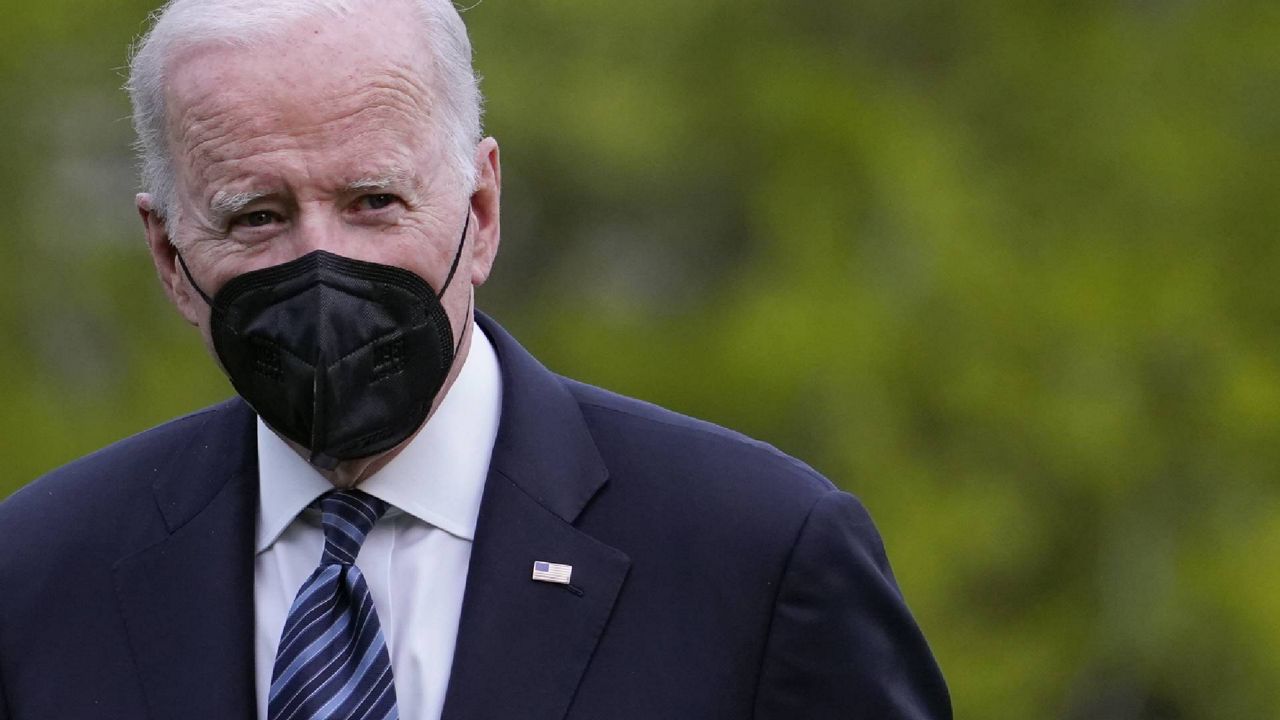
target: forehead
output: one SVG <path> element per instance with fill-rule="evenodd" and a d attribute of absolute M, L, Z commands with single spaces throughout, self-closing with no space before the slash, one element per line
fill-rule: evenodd
<path fill-rule="evenodd" d="M 184 48 L 170 59 L 166 92 L 170 143 L 176 155 L 195 165 L 213 164 L 286 151 L 315 151 L 335 157 L 374 152 L 409 152 L 429 143 L 432 113 L 431 57 L 421 36 L 403 16 L 387 12 L 389 5 L 374 4 L 372 12 L 346 18 L 325 17 L 298 21 L 274 39 L 259 41 L 248 47 L 203 44 Z"/>

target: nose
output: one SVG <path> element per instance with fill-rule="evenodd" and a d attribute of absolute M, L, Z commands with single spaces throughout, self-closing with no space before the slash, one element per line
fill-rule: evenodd
<path fill-rule="evenodd" d="M 353 242 L 352 233 L 343 231 L 338 211 L 321 202 L 300 204 L 284 250 L 290 259 L 301 257 L 317 250 L 321 250 L 339 255 L 350 256 L 355 248 L 351 247 Z"/>

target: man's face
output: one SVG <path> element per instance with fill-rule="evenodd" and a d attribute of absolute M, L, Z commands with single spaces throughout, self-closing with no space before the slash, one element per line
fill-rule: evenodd
<path fill-rule="evenodd" d="M 211 295 L 238 274 L 292 260 L 316 249 L 411 270 L 439 290 L 447 276 L 468 212 L 473 214 L 456 277 L 442 300 L 458 338 L 470 304 L 471 287 L 485 281 L 498 246 L 498 195 L 500 176 L 496 143 L 488 138 L 475 150 L 480 188 L 473 194 L 444 162 L 443 140 L 434 123 L 432 62 L 420 32 L 413 31 L 401 3 L 370 3 L 362 14 L 340 19 L 320 18 L 299 23 L 282 39 L 249 50 L 206 45 L 180 52 L 170 63 L 166 97 L 171 154 L 175 159 L 179 216 L 172 238 L 166 236 L 152 198 L 138 197 L 155 263 L 172 301 L 187 320 L 198 326 L 209 345 L 209 309 L 178 270 L 175 245 L 202 289 Z"/>

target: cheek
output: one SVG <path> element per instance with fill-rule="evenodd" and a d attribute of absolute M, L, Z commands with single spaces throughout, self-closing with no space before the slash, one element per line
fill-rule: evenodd
<path fill-rule="evenodd" d="M 183 253 L 189 267 L 200 287 L 211 297 L 227 282 L 238 275 L 284 263 L 296 258 L 300 253 L 288 243 L 278 238 L 271 238 L 258 241 L 240 241 L 212 232 L 206 232 L 184 247 Z"/>
<path fill-rule="evenodd" d="M 416 230 L 414 232 L 401 234 L 385 246 L 386 253 L 377 253 L 383 257 L 374 261 L 408 269 L 426 280 L 433 289 L 440 292 L 447 278 L 458 248 L 457 237 L 433 240 Z M 452 294 L 453 285 L 457 284 L 466 255 L 465 251 L 459 261 L 459 271 L 448 288 L 448 294 Z M 447 237 L 436 228 L 435 232 L 438 239 Z"/>

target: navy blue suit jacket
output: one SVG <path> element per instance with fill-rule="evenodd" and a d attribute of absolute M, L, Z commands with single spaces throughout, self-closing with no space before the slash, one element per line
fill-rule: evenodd
<path fill-rule="evenodd" d="M 895 584 L 878 535 L 862 506 L 808 467 L 770 447 L 721 428 L 556 376 L 541 366 L 495 323 L 480 318 L 500 357 L 505 388 L 501 424 L 480 509 L 444 720 L 679 719 L 948 718 L 952 715 L 943 679 Z M 257 484 L 254 415 L 242 401 L 233 400 L 132 437 L 51 473 L 0 504 L 0 720 L 78 720 L 84 718 L 219 720 L 254 718 L 253 571 Z M 572 587 L 529 580 L 535 559 L 573 565 Z"/>

